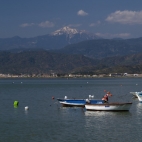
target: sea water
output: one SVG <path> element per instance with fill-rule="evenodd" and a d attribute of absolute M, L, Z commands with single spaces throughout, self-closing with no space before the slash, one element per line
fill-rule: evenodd
<path fill-rule="evenodd" d="M 129 92 L 135 92 L 142 91 L 142 78 L 98 78 L 88 79 L 90 78 L 82 79 L 72 79 L 64 78 L 62 79 L 0 79 L 0 142 L 68 142 L 95 142 L 93 141 L 102 142 L 133 142 L 137 142 L 141 141 L 142 123 L 142 103 L 139 102 L 137 98 L 133 98 L 132 94 Z M 93 111 L 86 111 L 85 108 L 76 108 L 78 107 L 70 108 L 62 107 L 56 99 L 59 98 L 63 98 L 66 96 L 69 98 L 80 98 L 86 99 L 90 95 L 94 95 L 94 98 L 101 99 L 105 93 L 104 94 L 104 90 L 110 91 L 113 96 L 109 98 L 109 102 L 133 102 L 132 106 L 128 112 L 115 112 Z M 16 106 L 13 105 L 14 101 L 18 101 L 20 105 Z M 28 106 L 27 110 L 24 108 Z"/>

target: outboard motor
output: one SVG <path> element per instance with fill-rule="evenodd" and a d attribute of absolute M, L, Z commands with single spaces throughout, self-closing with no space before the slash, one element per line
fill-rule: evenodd
<path fill-rule="evenodd" d="M 86 99 L 86 103 L 90 103 L 90 100 L 88 99 Z"/>

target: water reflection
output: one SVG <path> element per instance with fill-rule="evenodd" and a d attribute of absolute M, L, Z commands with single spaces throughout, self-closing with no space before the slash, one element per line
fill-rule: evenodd
<path fill-rule="evenodd" d="M 128 111 L 117 112 L 103 111 L 86 111 L 85 114 L 85 121 L 86 121 L 85 125 L 85 129 L 89 131 L 91 131 L 90 130 L 95 132 L 95 136 L 97 136 L 97 139 L 101 139 L 101 137 L 104 137 L 105 139 L 106 135 L 110 138 L 110 141 L 115 141 L 119 139 L 119 136 L 117 135 L 122 135 L 122 130 L 130 129 L 131 125 L 130 127 L 131 124 L 127 123 L 132 119 L 132 116 L 130 112 Z M 108 130 L 109 127 L 109 132 Z"/>
<path fill-rule="evenodd" d="M 25 110 L 25 115 L 28 115 L 28 110 Z"/>
<path fill-rule="evenodd" d="M 14 105 L 14 108 L 18 108 L 18 106 Z"/>
<path fill-rule="evenodd" d="M 138 115 L 142 113 L 142 103 L 139 102 L 136 106 L 136 110 Z"/>
<path fill-rule="evenodd" d="M 85 111 L 85 109 L 81 107 L 60 107 L 58 110 L 58 114 L 59 112 L 62 116 L 66 117 L 64 116 L 69 117 L 80 116 L 80 115 L 84 117 Z"/>
<path fill-rule="evenodd" d="M 97 117 L 106 116 L 129 116 L 132 114 L 128 111 L 121 111 L 123 112 L 119 111 L 114 112 L 112 111 L 86 111 L 85 114 L 85 116 L 93 116 Z"/>
<path fill-rule="evenodd" d="M 82 107 L 64 107 L 60 106 L 59 108 L 62 110 L 84 110 L 84 108 Z"/>

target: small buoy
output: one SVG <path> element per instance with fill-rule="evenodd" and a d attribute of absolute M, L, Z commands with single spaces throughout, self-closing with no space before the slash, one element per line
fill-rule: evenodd
<path fill-rule="evenodd" d="M 54 99 L 54 96 L 51 98 Z"/>
<path fill-rule="evenodd" d="M 14 101 L 14 106 L 18 106 L 19 104 L 19 102 L 18 101 Z"/>
<path fill-rule="evenodd" d="M 28 110 L 30 108 L 27 106 L 26 105 L 25 110 Z"/>

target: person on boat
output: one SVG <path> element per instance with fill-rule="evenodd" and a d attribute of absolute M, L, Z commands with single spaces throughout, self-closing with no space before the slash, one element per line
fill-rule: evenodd
<path fill-rule="evenodd" d="M 106 90 L 103 91 L 107 93 L 103 96 L 102 101 L 103 99 L 103 103 L 108 103 L 108 97 L 112 96 L 112 94 L 111 93 L 106 91 Z"/>

